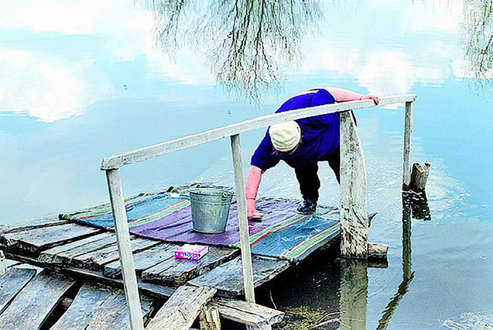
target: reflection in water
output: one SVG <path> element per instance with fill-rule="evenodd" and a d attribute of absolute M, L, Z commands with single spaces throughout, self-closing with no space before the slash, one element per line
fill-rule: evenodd
<path fill-rule="evenodd" d="M 426 192 L 424 191 L 418 193 L 411 191 L 406 191 L 402 193 L 403 204 L 406 208 L 410 208 L 410 215 L 413 219 L 422 220 L 431 220 L 431 216 L 430 209 L 428 204 Z"/>
<path fill-rule="evenodd" d="M 205 54 L 208 58 L 218 81 L 226 86 L 241 91 L 253 99 L 258 99 L 259 91 L 280 80 L 282 76 L 282 69 L 295 62 L 300 56 L 300 43 L 304 35 L 317 30 L 321 18 L 321 14 L 318 2 L 312 1 L 293 0 L 289 1 L 246 0 L 226 1 L 210 1 L 199 4 L 185 0 L 177 1 L 153 0 L 151 5 L 156 17 L 157 25 L 156 30 L 158 39 L 164 50 L 169 54 L 173 54 L 176 49 L 185 45 Z"/>
<path fill-rule="evenodd" d="M 367 300 L 368 292 L 368 285 L 367 264 L 365 261 L 343 259 L 340 266 L 341 268 L 340 306 L 340 329 L 366 329 Z"/>
<path fill-rule="evenodd" d="M 464 9 L 464 20 L 462 41 L 464 44 L 467 58 L 470 63 L 471 70 L 475 78 L 479 78 L 478 83 L 484 86 L 492 81 L 493 77 L 493 0 L 481 0 L 483 1 L 467 0 Z"/>
<path fill-rule="evenodd" d="M 411 269 L 411 222 L 412 202 L 405 191 L 402 197 L 403 214 L 402 217 L 402 274 L 403 277 L 397 291 L 387 305 L 383 314 L 379 322 L 378 329 L 386 329 L 391 318 L 401 299 L 408 292 L 408 287 L 414 276 L 414 273 Z"/>

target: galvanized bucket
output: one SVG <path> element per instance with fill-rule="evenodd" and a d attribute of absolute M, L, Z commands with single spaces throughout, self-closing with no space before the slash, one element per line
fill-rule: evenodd
<path fill-rule="evenodd" d="M 192 216 L 193 230 L 198 232 L 212 234 L 225 232 L 230 207 L 233 193 L 228 191 L 212 188 L 198 188 L 190 191 L 190 197 Z"/>

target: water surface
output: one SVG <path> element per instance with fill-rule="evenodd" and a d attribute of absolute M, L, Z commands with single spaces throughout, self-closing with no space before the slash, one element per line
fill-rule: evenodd
<path fill-rule="evenodd" d="M 493 283 L 491 279 L 493 247 L 491 152 L 493 95 L 492 1 L 326 1 L 279 3 L 257 1 L 205 2 L 126 1 L 122 0 L 73 2 L 52 0 L 1 3 L 0 38 L 0 181 L 0 224 L 18 224 L 107 201 L 106 177 L 98 168 L 103 157 L 273 112 L 288 97 L 312 87 L 336 86 L 367 94 L 386 95 L 416 93 L 412 162 L 433 161 L 427 189 L 427 205 L 418 209 L 402 202 L 401 186 L 403 107 L 356 111 L 366 159 L 370 210 L 378 212 L 370 231 L 370 240 L 390 245 L 387 269 L 357 265 L 340 268 L 336 262 L 318 259 L 285 277 L 293 291 L 272 288 L 273 301 L 289 315 L 289 327 L 311 326 L 335 318 L 342 318 L 341 328 L 347 327 L 347 297 L 358 301 L 356 313 L 367 328 L 387 327 L 395 329 L 478 328 L 493 323 Z M 197 180 L 233 185 L 229 140 L 223 140 L 121 169 L 125 196 Z M 293 170 L 282 164 L 264 174 L 260 195 L 300 198 Z M 332 205 L 338 204 L 338 186 L 328 166 L 321 166 L 319 173 L 322 180 L 321 202 Z M 265 131 L 259 130 L 242 135 L 244 170 L 248 169 L 249 158 Z"/>

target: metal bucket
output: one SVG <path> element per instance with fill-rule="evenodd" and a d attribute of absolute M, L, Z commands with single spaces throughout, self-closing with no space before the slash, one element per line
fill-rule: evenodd
<path fill-rule="evenodd" d="M 190 196 L 193 230 L 198 232 L 212 234 L 225 232 L 230 207 L 233 193 L 228 191 L 211 188 L 198 188 L 190 191 Z"/>

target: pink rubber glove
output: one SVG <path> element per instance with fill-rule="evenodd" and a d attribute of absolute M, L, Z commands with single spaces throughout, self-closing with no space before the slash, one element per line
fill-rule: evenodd
<path fill-rule="evenodd" d="M 252 165 L 250 168 L 247 179 L 245 191 L 247 211 L 247 217 L 250 219 L 262 219 L 263 214 L 256 211 L 256 202 L 255 202 L 257 194 L 261 179 L 262 172 L 260 168 Z"/>

